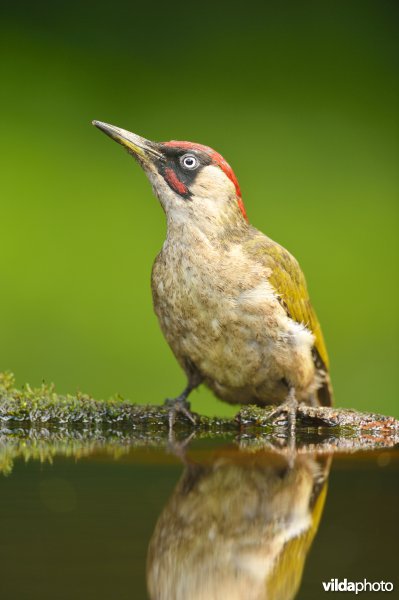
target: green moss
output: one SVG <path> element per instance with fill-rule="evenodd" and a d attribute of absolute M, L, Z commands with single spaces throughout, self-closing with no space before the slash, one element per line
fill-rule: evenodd
<path fill-rule="evenodd" d="M 12 373 L 0 373 L 0 472 L 7 474 L 11 472 L 15 459 L 51 461 L 58 455 L 80 458 L 100 453 L 113 457 L 128 453 L 133 449 L 152 447 L 168 448 L 181 447 L 175 439 L 208 438 L 214 443 L 219 438 L 235 443 L 240 449 L 254 451 L 263 450 L 286 451 L 291 447 L 287 426 L 276 421 L 274 408 L 262 408 L 250 405 L 242 408 L 233 419 L 210 418 L 195 414 L 195 427 L 185 415 L 177 414 L 174 432 L 169 432 L 169 413 L 166 407 L 133 404 L 118 397 L 106 401 L 96 400 L 86 394 L 68 395 L 58 395 L 53 385 L 44 385 L 32 389 L 28 384 L 19 389 L 15 388 L 15 381 Z M 399 441 L 399 423 L 390 417 L 341 409 L 299 406 L 297 414 L 296 446 L 300 452 L 323 453 L 390 447 Z"/>
<path fill-rule="evenodd" d="M 142 433 L 151 432 L 153 436 L 161 434 L 166 435 L 169 429 L 169 408 L 162 406 L 133 404 L 119 397 L 114 397 L 108 400 L 96 400 L 87 394 L 67 395 L 57 394 L 53 385 L 44 384 L 36 388 L 31 388 L 28 383 L 20 389 L 16 389 L 14 377 L 11 373 L 0 373 L 0 426 L 12 429 L 17 426 L 30 427 L 63 428 L 80 430 L 103 429 L 120 430 L 125 429 Z M 300 405 L 297 412 L 297 430 L 327 429 L 341 436 L 363 431 L 370 435 L 376 433 L 381 436 L 386 434 L 397 435 L 398 423 L 394 418 L 368 413 L 359 413 L 351 410 L 320 407 L 316 408 Z M 205 435 L 214 435 L 230 433 L 262 434 L 285 433 L 287 428 L 281 424 L 281 414 L 277 422 L 274 408 L 264 408 L 250 405 L 242 408 L 233 419 L 211 418 L 194 414 L 195 426 L 187 417 L 180 413 L 176 414 L 175 429 Z"/>

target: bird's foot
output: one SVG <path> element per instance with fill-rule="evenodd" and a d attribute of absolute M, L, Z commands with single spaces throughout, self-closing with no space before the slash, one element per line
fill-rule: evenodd
<path fill-rule="evenodd" d="M 176 414 L 180 413 L 184 414 L 195 426 L 195 419 L 190 410 L 190 404 L 186 399 L 188 395 L 185 390 L 181 395 L 174 399 L 166 399 L 165 406 L 169 408 L 169 432 L 173 431 L 173 429 L 176 417 Z"/>
<path fill-rule="evenodd" d="M 285 422 L 286 420 L 289 433 L 290 439 L 295 441 L 296 433 L 296 419 L 298 404 L 295 393 L 295 388 L 290 388 L 286 401 L 277 407 L 275 409 L 271 414 L 270 417 L 275 423 L 279 423 L 279 422 L 283 416 Z"/>

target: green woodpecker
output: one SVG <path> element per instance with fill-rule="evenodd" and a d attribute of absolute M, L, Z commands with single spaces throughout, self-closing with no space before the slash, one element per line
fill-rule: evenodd
<path fill-rule="evenodd" d="M 175 141 L 155 143 L 123 129 L 95 120 L 93 124 L 127 149 L 143 168 L 167 217 L 167 237 L 152 269 L 152 288 L 154 307 L 162 330 L 177 360 L 187 375 L 187 388 L 172 402 L 171 417 L 179 410 L 190 416 L 186 400 L 190 392 L 203 382 L 221 399 L 234 404 L 280 405 L 294 423 L 297 402 L 315 405 L 331 405 L 332 399 L 327 353 L 320 326 L 310 301 L 304 276 L 296 259 L 284 248 L 249 224 L 237 180 L 231 168 L 221 155 L 210 148 L 196 143 Z"/>
<path fill-rule="evenodd" d="M 292 465 L 287 457 L 265 452 L 235 453 L 230 448 L 205 461 L 203 456 L 200 463 L 188 462 L 183 475 L 157 522 L 149 546 L 147 560 L 147 582 L 149 597 L 153 600 L 244 600 L 292 600 L 298 592 L 306 557 L 318 527 L 325 499 L 330 458 L 297 454 Z"/>

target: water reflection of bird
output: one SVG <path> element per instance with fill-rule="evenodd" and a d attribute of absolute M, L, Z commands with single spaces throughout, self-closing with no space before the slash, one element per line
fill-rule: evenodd
<path fill-rule="evenodd" d="M 325 499 L 329 459 L 316 459 L 310 456 L 297 456 L 292 464 L 280 455 L 260 453 L 241 456 L 222 455 L 207 465 L 189 464 L 156 525 L 149 547 L 147 565 L 147 581 L 151 600 L 239 600 L 288 600 L 293 598 L 298 590 L 307 553 L 317 530 Z"/>

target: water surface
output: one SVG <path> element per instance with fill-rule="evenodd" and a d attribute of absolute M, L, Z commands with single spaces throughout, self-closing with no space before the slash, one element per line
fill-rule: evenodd
<path fill-rule="evenodd" d="M 258 598 L 311 600 L 323 598 L 322 580 L 339 579 L 399 582 L 397 577 L 398 545 L 399 451 L 394 449 L 333 456 L 312 454 L 307 452 L 285 454 L 243 447 L 231 440 L 194 440 L 177 456 L 166 447 L 136 447 L 105 443 L 100 447 L 75 444 L 47 448 L 44 443 L 33 452 L 29 440 L 10 447 L 3 439 L 0 456 L 3 473 L 0 477 L 0 597 L 9 600 L 60 600 L 74 598 L 118 599 L 243 598 Z M 374 597 L 381 595 L 363 593 L 361 597 Z"/>

